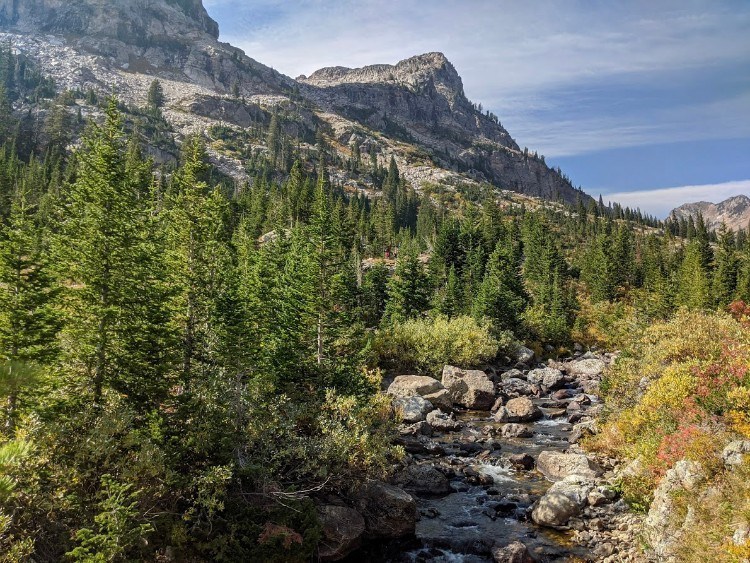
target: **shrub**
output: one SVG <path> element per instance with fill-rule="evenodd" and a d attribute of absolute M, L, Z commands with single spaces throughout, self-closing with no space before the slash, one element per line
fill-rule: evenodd
<path fill-rule="evenodd" d="M 750 545 L 747 541 L 735 543 L 732 538 L 737 529 L 750 523 L 750 464 L 747 459 L 742 464 L 731 471 L 724 472 L 711 482 L 711 486 L 700 494 L 700 502 L 690 502 L 692 510 L 684 533 L 680 535 L 680 539 L 676 551 L 676 559 L 685 563 L 702 563 L 706 561 L 717 563 L 740 563 L 750 559 Z M 683 503 L 689 500 L 689 496 L 678 500 Z"/>
<path fill-rule="evenodd" d="M 441 316 L 433 319 L 416 319 L 395 323 L 381 330 L 375 340 L 374 346 L 381 365 L 399 371 L 412 371 L 437 376 L 445 365 L 450 364 L 465 367 L 475 367 L 493 359 L 501 352 L 510 352 L 515 346 L 513 336 L 508 331 L 492 337 L 489 325 L 479 323 L 471 317 L 461 316 L 450 319 Z"/>
<path fill-rule="evenodd" d="M 607 403 L 608 411 L 602 433 L 585 442 L 588 447 L 626 458 L 639 460 L 640 471 L 636 477 L 628 477 L 621 482 L 623 496 L 640 509 L 644 509 L 661 476 L 680 459 L 699 461 L 710 477 L 720 480 L 723 470 L 720 453 L 725 444 L 737 433 L 750 435 L 750 332 L 743 325 L 744 314 L 732 316 L 720 313 L 704 313 L 680 311 L 671 321 L 654 323 L 631 341 L 613 367 L 605 373 L 602 387 Z"/>

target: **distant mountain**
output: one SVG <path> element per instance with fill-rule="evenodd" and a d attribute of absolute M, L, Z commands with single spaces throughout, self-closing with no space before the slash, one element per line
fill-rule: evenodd
<path fill-rule="evenodd" d="M 696 217 L 700 213 L 703 217 L 709 229 L 718 229 L 724 222 L 730 230 L 747 229 L 750 222 L 750 197 L 743 195 L 738 195 L 727 199 L 717 204 L 706 202 L 687 203 L 673 210 L 672 213 L 678 218 Z"/>
<path fill-rule="evenodd" d="M 92 89 L 106 95 L 114 90 L 123 101 L 137 106 L 143 105 L 150 82 L 156 77 L 163 81 L 167 104 L 163 113 L 180 136 L 217 125 L 242 129 L 262 121 L 267 125 L 273 112 L 283 114 L 285 133 L 296 138 L 300 148 L 310 147 L 321 126 L 330 139 L 330 148 L 346 161 L 355 149 L 375 156 L 381 165 L 395 158 L 404 178 L 417 190 L 427 185 L 457 189 L 489 183 L 499 188 L 550 200 L 589 201 L 590 197 L 574 187 L 559 169 L 552 169 L 532 151 L 521 150 L 495 116 L 468 101 L 458 72 L 441 52 L 412 57 L 395 65 L 378 65 L 357 69 L 330 67 L 294 80 L 248 57 L 241 50 L 220 41 L 218 25 L 208 14 L 200 0 L 0 0 L 0 39 L 33 60 L 45 74 L 52 76 L 60 87 L 76 91 Z M 213 147 L 214 159 L 228 174 L 242 179 L 243 166 L 221 154 L 221 147 Z M 342 169 L 332 175 L 343 183 L 356 182 Z"/>

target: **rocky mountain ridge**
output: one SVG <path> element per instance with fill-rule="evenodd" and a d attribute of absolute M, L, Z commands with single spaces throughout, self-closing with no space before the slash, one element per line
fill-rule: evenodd
<path fill-rule="evenodd" d="M 485 183 L 527 195 L 572 203 L 589 197 L 573 187 L 560 171 L 550 169 L 541 157 L 522 151 L 493 114 L 483 113 L 467 99 L 459 73 L 441 52 L 411 57 L 395 65 L 376 65 L 354 70 L 341 67 L 323 69 L 295 81 L 246 56 L 241 50 L 218 40 L 218 25 L 211 19 L 200 0 L 77 0 L 0 0 L 0 37 L 31 58 L 63 88 L 84 90 L 91 88 L 108 95 L 113 89 L 129 104 L 143 105 L 150 82 L 157 76 L 165 85 L 166 105 L 163 111 L 180 136 L 218 125 L 240 129 L 248 126 L 244 116 L 281 109 L 302 119 L 300 127 L 315 131 L 322 123 L 329 132 L 332 148 L 347 159 L 356 144 L 373 149 L 382 164 L 395 157 L 403 176 L 417 189 L 435 184 L 450 188 Z M 223 170 L 242 180 L 241 163 Z M 226 162 L 225 155 L 215 154 L 215 161 Z"/>
<path fill-rule="evenodd" d="M 750 224 L 750 197 L 743 195 L 737 195 L 729 198 L 719 203 L 714 203 L 703 201 L 684 204 L 676 208 L 670 213 L 679 219 L 691 217 L 695 218 L 701 214 L 709 229 L 715 230 L 720 228 L 723 223 L 731 230 L 737 231 L 741 229 L 747 229 Z"/>

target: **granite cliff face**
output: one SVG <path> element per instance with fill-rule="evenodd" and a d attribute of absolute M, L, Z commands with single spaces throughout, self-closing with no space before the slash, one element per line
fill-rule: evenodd
<path fill-rule="evenodd" d="M 743 195 L 738 195 L 716 204 L 708 202 L 685 203 L 671 212 L 678 218 L 687 218 L 691 216 L 695 218 L 700 212 L 709 229 L 719 229 L 723 222 L 731 230 L 747 229 L 750 224 L 750 197 Z"/>
<path fill-rule="evenodd" d="M 208 34 L 217 40 L 219 35 L 218 24 L 208 15 L 200 0 L 167 0 L 163 2 L 151 2 L 147 0 L 118 0 L 114 2 L 106 0 L 0 0 L 0 25 L 14 27 L 23 31 L 39 31 L 43 33 L 88 36 L 94 38 L 116 38 L 127 41 L 137 34 L 147 40 L 158 34 L 166 35 L 166 26 L 171 25 L 176 30 L 193 35 L 197 32 Z"/>
<path fill-rule="evenodd" d="M 277 92 L 289 86 L 290 80 L 245 56 L 240 50 L 218 42 L 218 24 L 209 16 L 200 0 L 0 0 L 0 29 L 25 35 L 38 35 L 55 36 L 63 39 L 66 46 L 101 57 L 99 64 L 193 83 L 226 92 L 236 83 L 241 84 L 247 92 Z"/>
<path fill-rule="evenodd" d="M 302 93 L 330 112 L 338 114 L 375 130 L 421 147 L 440 165 L 467 175 L 477 181 L 485 181 L 504 188 L 547 199 L 562 199 L 570 203 L 587 196 L 576 190 L 561 175 L 547 167 L 544 162 L 523 152 L 494 116 L 483 114 L 465 96 L 462 80 L 454 67 L 442 53 L 429 53 L 404 60 L 395 65 L 375 65 L 357 69 L 334 67 L 318 70 L 309 77 L 301 76 L 296 80 L 304 85 Z"/>
<path fill-rule="evenodd" d="M 181 135 L 205 129 L 216 123 L 245 128 L 251 116 L 279 109 L 299 120 L 308 135 L 322 124 L 333 136 L 333 148 L 346 158 L 356 143 L 373 151 L 384 165 L 394 156 L 404 177 L 417 189 L 428 183 L 451 187 L 488 182 L 500 188 L 552 200 L 562 199 L 570 203 L 589 197 L 574 188 L 561 174 L 520 149 L 495 116 L 482 113 L 467 99 L 459 73 L 441 52 L 412 57 L 395 65 L 376 65 L 358 69 L 338 67 L 322 69 L 309 76 L 293 80 L 246 56 L 242 51 L 218 40 L 218 24 L 208 16 L 201 0 L 0 0 L 0 38 L 35 61 L 43 72 L 53 77 L 61 88 L 115 92 L 127 102 L 142 106 L 149 83 L 157 76 L 163 83 L 167 100 L 165 114 Z"/>

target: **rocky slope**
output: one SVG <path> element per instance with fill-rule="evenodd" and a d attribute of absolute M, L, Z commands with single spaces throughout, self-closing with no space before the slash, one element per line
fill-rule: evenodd
<path fill-rule="evenodd" d="M 453 66 L 442 53 L 429 53 L 404 60 L 395 65 L 375 65 L 357 69 L 335 67 L 318 70 L 309 77 L 301 76 L 296 80 L 307 86 L 302 93 L 331 112 L 340 114 L 367 127 L 420 146 L 439 164 L 461 172 L 478 181 L 486 181 L 504 188 L 547 199 L 562 199 L 573 204 L 578 197 L 586 198 L 558 173 L 549 169 L 542 160 L 523 152 L 495 117 L 478 111 L 465 95 L 461 78 Z"/>
<path fill-rule="evenodd" d="M 0 30 L 35 36 L 50 41 L 49 59 L 58 58 L 57 65 L 65 65 L 57 48 L 62 44 L 79 52 L 97 56 L 96 60 L 85 68 L 95 75 L 105 67 L 158 76 L 206 87 L 221 93 L 229 91 L 236 82 L 245 93 L 277 93 L 291 88 L 291 80 L 247 57 L 240 50 L 218 41 L 219 25 L 207 14 L 201 0 L 84 0 L 72 2 L 68 0 L 0 0 Z M 22 39 L 13 43 L 23 44 Z"/>
<path fill-rule="evenodd" d="M 750 223 L 750 197 L 743 195 L 739 195 L 727 199 L 717 204 L 705 202 L 686 203 L 675 209 L 670 213 L 679 218 L 697 217 L 700 212 L 709 229 L 718 229 L 724 223 L 730 229 L 736 231 L 747 228 Z"/>
<path fill-rule="evenodd" d="M 551 200 L 573 201 L 589 197 L 572 187 L 562 175 L 546 166 L 543 160 L 521 150 L 494 116 L 481 113 L 465 96 L 460 75 L 440 52 L 411 58 L 396 65 L 378 65 L 360 69 L 330 68 L 293 80 L 246 56 L 242 51 L 218 40 L 218 25 L 209 16 L 200 0 L 0 0 L 0 39 L 32 58 L 44 73 L 54 77 L 60 88 L 94 90 L 107 94 L 113 90 L 129 104 L 143 105 L 150 82 L 156 77 L 163 81 L 167 102 L 164 112 L 180 136 L 219 124 L 241 130 L 248 127 L 249 117 L 280 108 L 310 137 L 322 123 L 330 136 L 331 148 L 347 159 L 354 144 L 373 150 L 382 165 L 394 156 L 404 177 L 418 190 L 426 184 L 440 184 L 450 189 L 487 182 L 501 188 Z M 213 155 L 225 172 L 243 180 L 241 163 L 229 163 L 225 155 Z M 346 175 L 333 173 L 334 178 L 346 183 Z"/>

